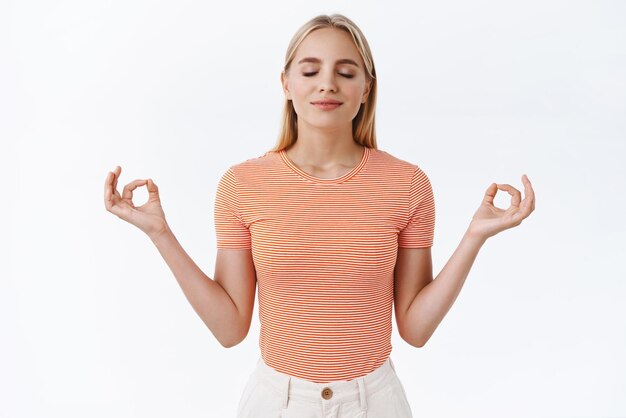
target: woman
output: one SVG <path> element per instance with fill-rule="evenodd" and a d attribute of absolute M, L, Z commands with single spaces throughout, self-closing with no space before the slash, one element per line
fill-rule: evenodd
<path fill-rule="evenodd" d="M 527 176 L 522 176 L 526 196 L 508 184 L 491 184 L 460 243 L 444 268 L 433 281 L 430 249 L 434 231 L 434 200 L 428 176 L 417 166 L 377 149 L 375 134 L 376 73 L 368 43 L 359 28 L 344 16 L 338 14 L 313 18 L 296 33 L 289 46 L 280 80 L 286 97 L 282 130 L 277 146 L 259 157 L 231 166 L 219 180 L 214 211 L 218 250 L 214 278 L 207 277 L 184 251 L 169 228 L 160 204 L 157 185 L 150 179 L 133 181 L 125 186 L 121 197 L 115 188 L 122 168 L 118 166 L 105 180 L 105 208 L 141 229 L 151 238 L 175 276 L 192 306 L 224 347 L 231 347 L 242 341 L 249 331 L 258 282 L 261 355 L 240 399 L 238 417 L 412 417 L 411 409 L 391 360 L 391 309 L 393 305 L 400 337 L 415 347 L 423 347 L 453 304 L 484 241 L 499 232 L 520 224 L 534 209 L 534 193 Z M 146 184 L 150 199 L 142 207 L 133 207 L 132 190 Z M 509 209 L 496 208 L 492 202 L 499 189 L 512 195 Z"/>

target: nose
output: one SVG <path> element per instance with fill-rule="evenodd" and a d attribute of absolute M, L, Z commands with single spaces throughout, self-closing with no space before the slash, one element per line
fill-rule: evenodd
<path fill-rule="evenodd" d="M 321 71 L 321 75 L 319 79 L 320 81 L 319 88 L 320 92 L 324 91 L 325 92 L 337 92 L 337 87 L 335 77 L 333 70 L 327 71 Z"/>

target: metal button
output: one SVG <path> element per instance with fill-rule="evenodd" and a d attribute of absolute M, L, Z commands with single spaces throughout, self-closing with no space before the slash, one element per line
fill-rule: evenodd
<path fill-rule="evenodd" d="M 328 400 L 332 398 L 333 393 L 331 389 L 327 387 L 323 388 L 325 389 L 322 389 L 321 395 L 324 399 Z"/>

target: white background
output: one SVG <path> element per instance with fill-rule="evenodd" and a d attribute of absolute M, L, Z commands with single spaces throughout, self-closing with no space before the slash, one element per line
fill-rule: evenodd
<path fill-rule="evenodd" d="M 394 327 L 392 356 L 416 417 L 626 417 L 626 292 L 624 260 L 626 157 L 626 1 L 429 2 L 319 1 L 210 2 L 190 1 L 4 1 L 0 5 L 0 96 L 2 260 L 0 264 L 0 417 L 234 417 L 239 396 L 259 356 L 258 300 L 249 337 L 231 349 L 223 348 L 194 312 L 156 248 L 141 231 L 104 210 L 103 185 L 108 171 L 122 165 L 119 189 L 134 179 L 151 177 L 159 187 L 168 222 L 189 255 L 212 277 L 216 252 L 213 207 L 217 182 L 227 167 L 262 154 L 276 142 L 283 97 L 278 78 L 289 39 L 303 23 L 319 13 L 343 13 L 358 23 L 371 44 L 379 80 L 377 127 L 379 148 L 422 167 L 432 181 L 438 211 L 433 252 L 435 274 L 439 272 L 457 245 L 491 181 L 521 186 L 521 174 L 527 173 L 537 192 L 536 211 L 520 226 L 494 237 L 484 245 L 457 301 L 426 346 L 418 350 L 401 340 Z M 134 196 L 137 206 L 147 201 L 144 187 Z M 497 204 L 508 207 L 508 198 L 498 195 Z"/>

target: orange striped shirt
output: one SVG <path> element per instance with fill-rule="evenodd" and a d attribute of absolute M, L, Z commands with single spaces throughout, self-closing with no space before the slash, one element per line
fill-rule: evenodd
<path fill-rule="evenodd" d="M 434 199 L 429 179 L 419 167 L 381 150 L 365 148 L 360 163 L 343 176 L 332 179 L 319 179 L 298 168 L 283 151 L 266 153 L 230 167 L 222 176 L 217 187 L 214 214 L 218 249 L 251 249 L 257 276 L 259 308 L 261 354 L 266 364 L 280 372 L 319 383 L 337 380 L 349 380 L 366 375 L 383 364 L 391 352 L 393 285 L 393 274 L 398 247 L 419 248 L 432 246 L 435 217 Z"/>

